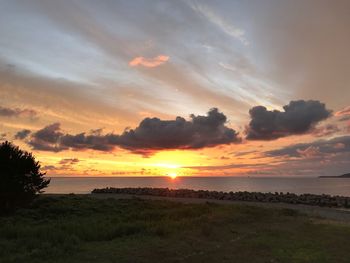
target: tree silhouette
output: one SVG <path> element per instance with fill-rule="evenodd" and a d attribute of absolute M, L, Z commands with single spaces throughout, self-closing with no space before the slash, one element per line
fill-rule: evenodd
<path fill-rule="evenodd" d="M 43 192 L 42 189 L 48 186 L 50 179 L 45 179 L 44 177 L 45 173 L 40 173 L 40 164 L 31 153 L 22 150 L 18 147 L 7 141 L 0 145 L 0 206 L 3 212 L 10 210 L 18 206 L 22 206 L 28 204 L 34 199 L 36 195 Z"/>

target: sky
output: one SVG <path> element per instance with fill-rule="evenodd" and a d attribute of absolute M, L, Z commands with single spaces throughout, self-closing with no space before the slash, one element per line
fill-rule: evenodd
<path fill-rule="evenodd" d="M 299 0 L 291 1 L 269 0 L 168 1 L 62 0 L 0 0 L 0 141 L 8 140 L 35 155 L 49 176 L 302 176 L 337 175 L 350 172 L 350 2 L 346 0 Z"/>

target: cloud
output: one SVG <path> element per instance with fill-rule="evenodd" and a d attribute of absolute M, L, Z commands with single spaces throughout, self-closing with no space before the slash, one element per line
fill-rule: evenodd
<path fill-rule="evenodd" d="M 314 146 L 310 146 L 305 149 L 297 149 L 297 153 L 301 156 L 300 157 L 308 158 L 312 158 L 322 156 L 322 154 L 319 149 L 319 147 Z"/>
<path fill-rule="evenodd" d="M 69 148 L 70 148 L 74 150 L 84 150 L 89 149 L 101 151 L 112 151 L 116 145 L 115 143 L 111 143 L 111 138 L 117 137 L 118 136 L 113 134 L 101 135 L 97 135 L 91 134 L 82 133 L 74 135 L 66 134 L 60 137 L 60 145 L 64 148 L 62 149 Z"/>
<path fill-rule="evenodd" d="M 80 160 L 76 158 L 64 158 L 66 159 L 61 159 L 59 163 L 61 165 L 72 165 L 80 162 Z"/>
<path fill-rule="evenodd" d="M 336 125 L 332 124 L 327 124 L 327 125 L 317 128 L 315 128 L 312 132 L 313 135 L 317 137 L 329 136 L 334 134 L 342 130 Z"/>
<path fill-rule="evenodd" d="M 194 169 L 203 171 L 208 170 L 223 170 L 239 168 L 244 168 L 248 169 L 255 168 L 265 168 L 269 166 L 271 164 L 261 163 L 257 163 L 253 164 L 243 163 L 239 164 L 235 163 L 236 164 L 221 165 L 217 165 L 199 166 L 185 166 L 182 168 Z"/>
<path fill-rule="evenodd" d="M 151 58 L 140 57 L 136 57 L 129 62 L 129 66 L 135 67 L 140 65 L 146 67 L 157 67 L 163 64 L 169 60 L 169 56 L 163 55 L 158 55 L 157 57 Z"/>
<path fill-rule="evenodd" d="M 232 152 L 231 154 L 236 157 L 244 156 L 247 155 L 256 153 L 259 151 L 254 150 L 250 150 L 248 151 Z"/>
<path fill-rule="evenodd" d="M 51 53 L 61 54 L 60 59 L 66 63 L 55 63 L 55 56 L 36 56 L 44 51 L 39 45 L 27 45 L 38 40 L 35 36 L 31 41 L 21 41 L 21 46 L 29 57 L 23 58 L 10 43 L 8 48 L 17 56 L 11 56 L 4 62 L 16 65 L 14 74 L 26 68 L 30 68 L 26 79 L 22 80 L 16 88 L 21 94 L 13 98 L 19 105 L 34 104 L 33 98 L 37 103 L 38 108 L 44 106 L 52 112 L 60 112 L 61 120 L 53 116 L 56 121 L 65 122 L 66 117 L 69 121 L 88 123 L 91 115 L 95 115 L 101 126 L 109 126 L 102 123 L 108 117 L 112 118 L 117 113 L 120 123 L 130 121 L 126 113 L 136 119 L 135 113 L 139 111 L 168 114 L 188 112 L 195 107 L 196 113 L 217 105 L 228 114 L 234 113 L 237 120 L 245 114 L 250 105 L 263 105 L 272 103 L 270 93 L 282 100 L 282 93 L 271 85 L 272 91 L 266 92 L 266 87 L 256 80 L 267 81 L 262 72 L 258 72 L 254 62 L 240 51 L 240 43 L 226 34 L 210 21 L 190 8 L 182 1 L 166 1 L 161 4 L 162 8 L 154 8 L 154 5 L 141 5 L 137 9 L 132 3 L 97 5 L 93 4 L 83 5 L 79 4 L 69 5 L 62 3 L 41 3 L 23 7 L 29 17 L 35 17 L 34 21 L 39 21 L 44 28 L 38 28 L 37 23 L 29 23 L 27 27 L 40 34 L 47 34 Z M 143 56 L 151 59 L 161 54 L 170 56 L 174 63 L 166 63 L 154 70 L 140 65 L 136 70 L 124 69 L 131 59 L 137 56 Z M 252 67 L 250 76 L 225 72 L 217 67 L 217 62 L 221 61 L 239 68 L 242 60 L 247 60 Z M 114 30 L 110 30 L 108 25 L 127 27 L 128 34 L 119 34 Z M 16 19 L 11 20 L 19 38 L 25 40 L 26 32 L 17 27 Z M 13 18 L 15 7 L 8 11 L 4 9 L 4 15 Z M 74 110 L 78 103 L 87 110 L 78 113 Z M 7 30 L 8 42 L 15 41 L 11 30 Z M 78 36 L 72 40 L 62 39 L 62 34 Z M 138 19 L 122 19 L 128 12 Z M 169 15 L 168 10 L 175 10 L 181 17 Z M 62 40 L 62 45 L 56 46 L 56 37 Z M 20 73 L 10 82 L 19 82 Z M 120 98 L 111 104 L 111 96 Z M 83 68 L 75 63 L 78 60 L 84 64 Z M 222 16 L 221 11 L 215 10 L 217 16 Z M 98 16 L 110 19 L 108 23 Z M 34 83 L 29 80 L 34 77 L 38 80 Z M 139 24 L 143 25 L 141 34 Z M 101 88 L 105 92 L 96 92 Z M 122 74 L 115 74 L 116 69 Z M 193 30 L 202 34 L 194 34 Z M 229 19 L 233 17 L 222 15 Z M 11 94 L 13 87 L 9 86 Z M 42 92 L 32 92 L 38 89 Z M 236 105 L 239 110 L 233 110 Z M 275 104 L 277 99 L 272 99 Z"/>
<path fill-rule="evenodd" d="M 26 109 L 12 108 L 4 107 L 0 106 L 0 116 L 7 117 L 26 117 L 33 118 L 37 116 L 37 112 L 34 110 L 30 109 Z"/>
<path fill-rule="evenodd" d="M 81 125 L 87 125 L 93 117 L 102 127 L 108 123 L 116 123 L 116 117 L 120 123 L 137 120 L 138 116 L 131 108 L 135 109 L 137 106 L 133 102 L 128 100 L 129 108 L 122 106 L 127 99 L 125 93 L 130 92 L 136 94 L 135 87 L 131 86 L 121 88 L 119 85 L 113 85 L 114 91 L 122 99 L 115 101 L 112 105 L 106 101 L 103 97 L 117 96 L 106 88 L 104 93 L 97 94 L 92 85 L 87 83 L 74 82 L 63 78 L 54 78 L 35 74 L 22 67 L 18 66 L 15 72 L 7 71 L 0 58 L 0 98 L 5 97 L 6 101 L 10 101 L 17 105 L 34 105 L 37 110 L 38 116 L 43 115 L 42 119 L 50 119 L 56 122 L 68 122 Z M 142 90 L 137 95 L 143 97 L 145 93 Z M 77 108 L 84 109 L 83 111 L 76 111 Z M 149 98 L 146 94 L 145 104 Z M 157 99 L 153 97 L 152 105 Z M 117 129 L 123 128 L 121 124 Z M 116 111 L 118 114 L 117 118 L 115 115 Z"/>
<path fill-rule="evenodd" d="M 27 129 L 23 129 L 23 130 L 17 132 L 14 137 L 15 139 L 22 140 L 26 138 L 27 138 L 27 137 L 31 132 L 31 131 Z"/>
<path fill-rule="evenodd" d="M 32 135 L 30 140 L 28 143 L 34 150 L 51 151 L 56 152 L 64 150 L 67 147 L 63 147 L 59 142 L 60 139 L 63 134 L 60 130 L 60 123 L 54 123 L 52 124 L 47 126 L 42 129 L 39 130 L 33 134 Z"/>
<path fill-rule="evenodd" d="M 247 133 L 247 139 L 252 140 L 272 140 L 290 135 L 303 134 L 309 132 L 319 122 L 331 116 L 331 111 L 327 109 L 324 104 L 316 100 L 310 100 L 306 101 L 302 100 L 292 101 L 287 105 L 283 106 L 284 112 L 276 110 L 270 111 L 263 106 L 257 106 L 252 108 L 249 112 L 251 119 L 246 131 Z"/>
<path fill-rule="evenodd" d="M 191 120 L 188 121 L 181 117 L 178 117 L 174 120 L 161 120 L 157 118 L 147 118 L 142 121 L 137 128 L 125 131 L 124 133 L 116 138 L 118 145 L 123 148 L 136 152 L 144 152 L 167 149 L 197 149 L 207 147 L 211 147 L 223 144 L 237 143 L 241 141 L 236 131 L 225 126 L 227 119 L 228 118 L 215 107 L 208 112 L 207 116 L 195 115 L 191 114 Z"/>
<path fill-rule="evenodd" d="M 80 160 L 76 158 L 66 158 L 62 159 L 57 163 L 54 165 L 47 165 L 42 167 L 42 168 L 44 171 L 56 174 L 62 172 L 60 171 L 65 171 L 65 173 L 68 171 L 73 172 L 71 171 L 75 171 L 74 166 L 76 164 L 80 162 Z"/>
<path fill-rule="evenodd" d="M 217 14 L 211 9 L 207 6 L 202 4 L 192 3 L 191 2 L 190 6 L 192 9 L 200 14 L 210 21 L 211 23 L 215 25 L 221 30 L 228 35 L 238 40 L 244 45 L 249 45 L 249 43 L 245 36 L 245 31 L 229 23 L 222 17 Z"/>
<path fill-rule="evenodd" d="M 334 114 L 336 117 L 340 117 L 339 120 L 340 121 L 346 121 L 350 120 L 350 106 L 348 106 L 342 109 L 343 110 L 338 111 Z"/>
<path fill-rule="evenodd" d="M 343 110 L 338 111 L 333 115 L 338 116 L 350 115 L 350 106 L 348 106 L 342 109 Z"/>
<path fill-rule="evenodd" d="M 238 143 L 241 141 L 236 131 L 226 126 L 227 117 L 215 107 L 208 112 L 207 116 L 195 115 L 190 115 L 191 120 L 186 120 L 182 117 L 178 117 L 174 120 L 161 120 L 158 118 L 146 118 L 140 122 L 139 126 L 134 129 L 127 129 L 120 135 L 111 133 L 103 135 L 100 130 L 93 130 L 89 133 L 82 133 L 73 135 L 69 134 L 65 134 L 61 131 L 59 122 L 52 124 L 34 133 L 28 143 L 34 149 L 39 150 L 56 152 L 68 149 L 77 150 L 83 150 L 90 149 L 102 151 L 111 151 L 116 147 L 124 148 L 138 154 L 148 155 L 160 150 L 175 149 L 197 149 L 225 144 Z"/>
<path fill-rule="evenodd" d="M 346 121 L 350 120 L 350 115 L 346 115 L 342 117 L 338 120 L 341 121 Z"/>
<path fill-rule="evenodd" d="M 45 165 L 47 166 L 43 166 L 42 169 L 42 170 L 47 171 L 56 170 L 57 168 L 53 165 Z"/>
<path fill-rule="evenodd" d="M 83 150 L 90 149 L 102 151 L 111 151 L 116 145 L 109 142 L 109 137 L 113 137 L 117 136 L 112 134 L 104 135 L 100 134 L 101 130 L 91 130 L 90 134 L 83 133 L 72 135 L 63 133 L 60 126 L 60 123 L 54 123 L 43 128 L 32 134 L 31 138 L 28 143 L 34 150 L 48 151 L 57 152 L 70 149 L 75 150 Z"/>
<path fill-rule="evenodd" d="M 348 30 L 350 26 L 349 13 L 350 1 L 345 0 L 333 1 L 331 6 L 327 0 L 312 0 L 308 1 L 277 1 L 257 1 L 254 5 L 247 3 L 247 11 L 255 18 L 254 29 L 254 45 L 259 50 L 265 50 L 258 55 L 266 64 L 272 74 L 270 78 L 280 83 L 283 89 L 293 91 L 294 96 L 301 97 L 311 97 L 323 101 L 327 101 L 327 105 L 333 108 L 349 105 L 350 92 L 348 84 L 350 80 L 349 54 L 348 49 L 350 41 Z M 312 22 L 309 20 L 312 12 Z"/>
<path fill-rule="evenodd" d="M 304 157 L 309 154 L 309 157 L 313 151 L 313 155 L 328 154 L 350 153 L 350 136 L 342 136 L 338 137 L 332 139 L 326 140 L 319 140 L 309 143 L 294 144 L 280 149 L 269 151 L 265 153 L 267 156 L 280 157 L 286 156 L 289 157 Z"/>

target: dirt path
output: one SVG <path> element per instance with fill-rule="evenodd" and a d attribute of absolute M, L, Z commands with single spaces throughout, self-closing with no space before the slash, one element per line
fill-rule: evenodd
<path fill-rule="evenodd" d="M 119 199 L 132 198 L 136 198 L 156 200 L 167 200 L 176 202 L 187 203 L 204 203 L 208 202 L 220 204 L 242 204 L 252 206 L 264 207 L 269 208 L 286 208 L 296 210 L 305 214 L 315 217 L 331 220 L 339 221 L 343 222 L 350 223 L 350 209 L 342 209 L 322 207 L 302 205 L 298 205 L 282 203 L 272 203 L 252 202 L 240 201 L 218 200 L 212 199 L 190 198 L 164 197 L 139 195 L 113 194 L 90 194 L 88 195 L 94 198 L 104 198 L 102 199 L 111 198 Z"/>

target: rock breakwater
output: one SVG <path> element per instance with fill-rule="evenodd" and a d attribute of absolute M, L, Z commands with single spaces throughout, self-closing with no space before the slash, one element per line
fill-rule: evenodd
<path fill-rule="evenodd" d="M 312 194 L 303 194 L 299 195 L 291 193 L 274 192 L 276 193 L 248 192 L 244 191 L 240 192 L 228 192 L 216 191 L 200 190 L 180 189 L 158 188 L 149 188 L 145 187 L 141 188 L 120 188 L 106 187 L 108 188 L 95 189 L 91 192 L 94 194 L 117 194 L 140 195 L 167 197 L 190 198 L 196 198 L 222 200 L 241 201 L 259 202 L 280 203 L 299 204 L 315 206 L 345 208 L 350 208 L 350 197 L 340 196 L 333 196 L 324 194 L 320 195 Z"/>

